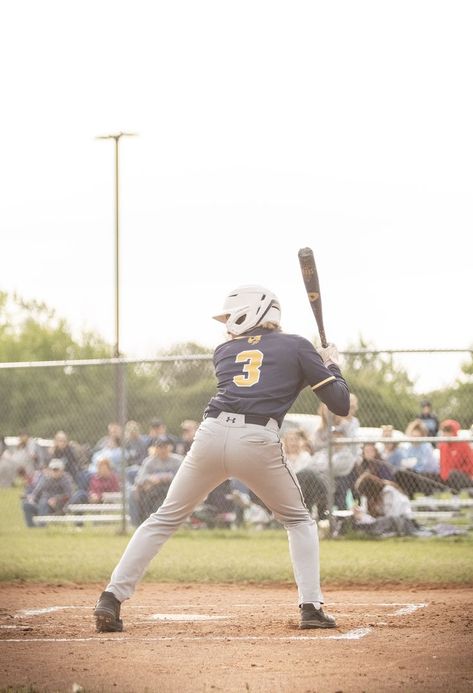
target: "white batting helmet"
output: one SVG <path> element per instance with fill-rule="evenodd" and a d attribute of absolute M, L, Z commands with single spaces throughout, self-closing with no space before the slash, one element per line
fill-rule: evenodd
<path fill-rule="evenodd" d="M 281 316 L 281 310 L 279 301 L 275 294 L 262 286 L 254 285 L 245 285 L 237 288 L 228 294 L 225 300 L 222 312 L 212 317 L 226 324 L 227 331 L 234 335 L 240 335 L 264 322 L 272 322 L 279 325 Z"/>

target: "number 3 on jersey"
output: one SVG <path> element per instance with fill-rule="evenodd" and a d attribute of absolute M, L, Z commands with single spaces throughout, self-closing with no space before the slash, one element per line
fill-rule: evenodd
<path fill-rule="evenodd" d="M 261 373 L 260 372 L 260 368 L 262 364 L 264 354 L 259 350 L 246 350 L 237 354 L 235 358 L 235 363 L 240 363 L 244 362 L 243 370 L 243 374 L 236 375 L 233 379 L 234 384 L 240 387 L 250 387 L 259 382 Z"/>

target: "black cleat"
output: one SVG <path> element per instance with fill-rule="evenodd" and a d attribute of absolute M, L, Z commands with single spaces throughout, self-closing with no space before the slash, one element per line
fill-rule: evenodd
<path fill-rule="evenodd" d="M 300 605 L 301 613 L 300 629 L 325 628 L 336 628 L 336 623 L 334 618 L 325 614 L 322 608 L 317 609 L 312 603 L 309 603 Z"/>
<path fill-rule="evenodd" d="M 121 604 L 112 592 L 103 591 L 94 609 L 94 614 L 96 621 L 96 628 L 97 632 L 121 632 L 123 629 L 123 625 L 122 621 L 119 617 Z"/>

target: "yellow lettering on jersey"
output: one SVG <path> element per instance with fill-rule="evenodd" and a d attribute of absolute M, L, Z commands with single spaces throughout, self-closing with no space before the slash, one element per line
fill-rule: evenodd
<path fill-rule="evenodd" d="M 233 383 L 239 387 L 250 387 L 259 382 L 260 376 L 260 367 L 261 367 L 264 355 L 261 351 L 256 349 L 254 350 L 246 350 L 241 352 L 236 355 L 235 360 L 236 363 L 244 363 L 243 369 L 243 373 L 233 377 Z"/>
<path fill-rule="evenodd" d="M 248 339 L 248 343 L 251 344 L 257 344 L 259 343 L 261 339 L 261 335 L 257 335 L 259 336 L 250 336 Z"/>

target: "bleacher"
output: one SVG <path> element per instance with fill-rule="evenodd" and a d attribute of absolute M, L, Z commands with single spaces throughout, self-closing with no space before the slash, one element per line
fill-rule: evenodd
<path fill-rule="evenodd" d="M 38 515 L 33 518 L 34 524 L 39 525 L 64 524 L 71 523 L 78 525 L 86 523 L 101 524 L 108 524 L 119 523 L 123 520 L 122 505 L 122 494 L 119 492 L 109 492 L 103 494 L 103 503 L 94 504 L 70 504 L 65 507 L 64 514 Z M 127 523 L 131 520 L 127 513 L 125 516 Z"/>

